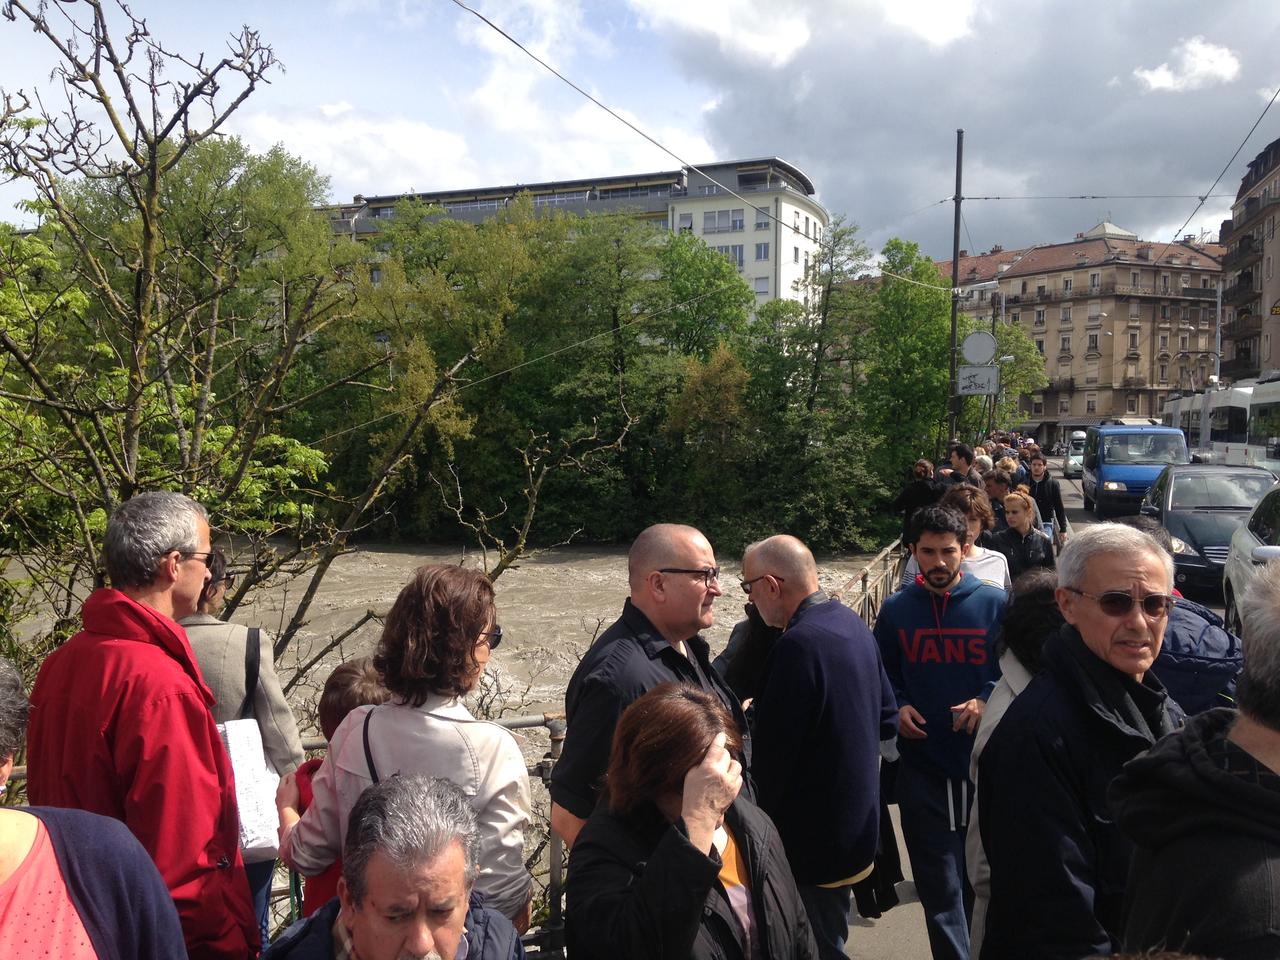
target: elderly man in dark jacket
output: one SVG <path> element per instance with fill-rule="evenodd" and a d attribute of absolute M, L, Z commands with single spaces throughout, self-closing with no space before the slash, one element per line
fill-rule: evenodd
<path fill-rule="evenodd" d="M 1045 643 L 1042 671 L 1012 704 L 992 735 L 979 763 L 979 827 L 991 869 L 990 900 L 981 960 L 1072 960 L 1118 950 L 1123 929 L 1122 906 L 1133 846 L 1116 826 L 1106 789 L 1125 763 L 1173 730 L 1182 714 L 1150 670 L 1160 650 L 1171 602 L 1172 561 L 1148 535 L 1119 524 L 1098 524 L 1076 534 L 1060 555 L 1057 600 L 1068 625 Z"/>
<path fill-rule="evenodd" d="M 486 907 L 472 889 L 478 870 L 478 835 L 474 811 L 461 789 L 446 779 L 396 775 L 368 787 L 351 810 L 337 897 L 309 918 L 294 925 L 263 954 L 263 960 L 394 960 L 407 956 L 437 956 L 445 960 L 524 960 L 524 949 L 513 925 L 504 915 Z"/>
<path fill-rule="evenodd" d="M 1127 950 L 1170 947 L 1232 960 L 1273 960 L 1280 952 L 1280 728 L 1280 563 L 1271 563 L 1245 590 L 1239 604 L 1244 625 L 1245 661 L 1238 689 L 1239 713 L 1222 707 L 1194 717 L 1183 731 L 1165 739 L 1127 765 L 1110 790 L 1118 825 L 1137 846 L 1127 894 L 1125 944 Z"/>

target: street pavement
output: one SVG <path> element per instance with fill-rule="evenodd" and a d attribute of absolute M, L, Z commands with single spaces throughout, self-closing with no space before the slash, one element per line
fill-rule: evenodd
<path fill-rule="evenodd" d="M 906 880 L 897 887 L 901 903 L 876 920 L 865 920 L 855 915 L 852 919 L 846 955 L 864 960 L 928 960 L 930 953 L 921 909 L 911 878 L 910 864 L 899 826 L 897 805 L 890 808 L 897 834 Z M 1059 481 L 1070 526 L 1084 526 L 1098 522 L 1092 513 L 1084 511 L 1080 481 L 1063 479 L 1056 464 L 1052 469 Z M 1222 615 L 1222 601 L 1208 602 L 1203 598 L 1196 599 Z"/>

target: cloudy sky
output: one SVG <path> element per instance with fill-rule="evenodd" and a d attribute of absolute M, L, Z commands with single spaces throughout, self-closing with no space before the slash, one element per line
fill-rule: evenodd
<path fill-rule="evenodd" d="M 954 193 L 955 130 L 965 129 L 964 193 L 968 196 L 1106 195 L 1108 199 L 967 201 L 962 246 L 972 250 L 1063 240 L 1107 217 L 1151 240 L 1172 239 L 1280 85 L 1280 5 L 1271 0 L 1075 0 L 622 0 L 467 0 L 474 7 L 688 162 L 780 155 L 810 174 L 827 209 L 859 225 L 873 247 L 896 235 L 914 240 L 938 260 L 950 256 L 952 207 L 938 202 Z M 329 176 L 333 198 L 675 168 L 680 163 L 595 107 L 451 0 L 280 0 L 264 3 L 134 0 L 165 44 L 182 52 L 219 54 L 226 36 L 245 22 L 271 42 L 286 69 L 242 106 L 228 127 L 259 149 L 280 142 Z M 0 21 L 0 89 L 39 88 L 53 63 L 48 48 L 16 24 Z M 1280 133 L 1280 103 L 1269 112 L 1187 230 L 1217 232 L 1249 160 Z M 15 189 L 0 187 L 0 217 L 14 220 Z M 1182 195 L 1163 199 L 1125 199 L 1137 194 Z"/>

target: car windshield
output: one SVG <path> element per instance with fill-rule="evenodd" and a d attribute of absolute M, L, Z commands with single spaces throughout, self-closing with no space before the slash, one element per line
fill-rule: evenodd
<path fill-rule="evenodd" d="M 1103 437 L 1104 458 L 1108 463 L 1126 464 L 1184 464 L 1190 462 L 1185 442 L 1181 435 L 1167 434 L 1132 433 Z"/>
<path fill-rule="evenodd" d="M 1072 440 L 1070 443 L 1070 453 L 1075 454 L 1082 454 L 1084 450 L 1085 442 L 1084 438 L 1077 440 Z"/>
<path fill-rule="evenodd" d="M 1205 509 L 1251 509 L 1276 482 L 1270 474 L 1257 473 L 1237 474 L 1201 474 L 1179 475 L 1174 477 L 1171 498 L 1171 510 Z"/>

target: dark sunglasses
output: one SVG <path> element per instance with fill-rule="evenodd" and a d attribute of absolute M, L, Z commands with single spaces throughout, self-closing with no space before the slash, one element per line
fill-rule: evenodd
<path fill-rule="evenodd" d="M 487 643 L 491 651 L 495 649 L 500 645 L 503 635 L 503 631 L 500 625 L 495 625 L 493 629 L 489 631 L 483 631 L 480 635 L 485 638 L 482 642 Z"/>
<path fill-rule="evenodd" d="M 1095 601 L 1103 613 L 1109 616 L 1119 618 L 1129 614 L 1135 602 L 1140 603 L 1144 614 L 1153 618 L 1165 616 L 1176 602 L 1176 597 L 1155 593 L 1137 599 L 1127 592 L 1112 591 L 1097 595 L 1072 587 L 1066 587 L 1067 590 Z"/>

